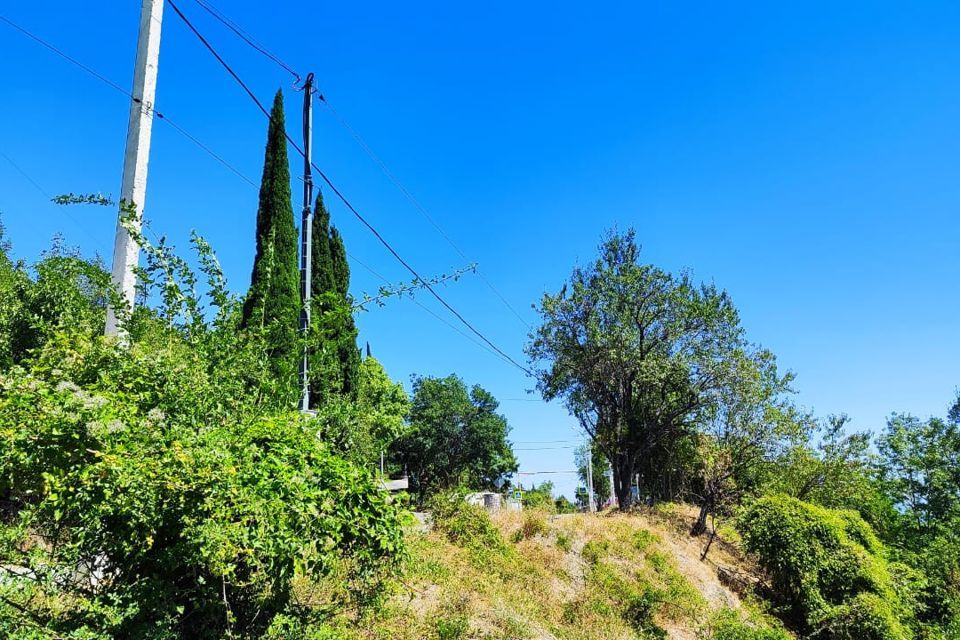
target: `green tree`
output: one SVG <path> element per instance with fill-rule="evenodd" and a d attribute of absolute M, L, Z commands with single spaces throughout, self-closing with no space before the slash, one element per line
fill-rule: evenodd
<path fill-rule="evenodd" d="M 697 452 L 697 496 L 700 506 L 699 514 L 691 530 L 692 536 L 706 532 L 708 517 L 739 502 L 743 496 L 759 487 L 766 463 L 805 435 L 805 418 L 796 411 L 789 401 L 791 374 L 779 375 L 773 354 L 765 350 L 749 353 L 742 349 L 736 349 L 726 357 L 732 371 L 729 384 L 718 390 L 717 400 L 707 411 L 701 426 Z"/>
<path fill-rule="evenodd" d="M 256 253 L 252 269 L 251 284 L 242 308 L 242 326 L 263 336 L 267 346 L 274 375 L 284 385 L 294 390 L 299 351 L 298 328 L 301 300 L 299 289 L 298 236 L 293 213 L 282 91 L 278 91 L 274 100 L 268 130 L 256 223 Z"/>
<path fill-rule="evenodd" d="M 898 517 L 893 502 L 878 479 L 876 457 L 871 451 L 872 438 L 868 432 L 847 432 L 849 419 L 845 414 L 817 421 L 806 415 L 805 439 L 795 442 L 776 456 L 766 467 L 760 491 L 787 495 L 828 508 L 857 510 L 886 541 L 891 541 Z"/>
<path fill-rule="evenodd" d="M 903 511 L 903 536 L 917 545 L 935 536 L 950 523 L 960 520 L 960 424 L 935 417 L 925 421 L 903 414 L 894 414 L 888 421 L 887 429 L 878 442 L 881 458 L 881 468 L 887 489 L 894 501 Z"/>
<path fill-rule="evenodd" d="M 732 384 L 728 355 L 747 347 L 735 308 L 726 293 L 711 285 L 695 285 L 687 274 L 676 276 L 641 262 L 633 230 L 623 234 L 611 234 L 602 242 L 599 258 L 588 266 L 575 268 L 569 281 L 557 295 L 544 295 L 539 308 L 543 319 L 526 350 L 533 361 L 545 366 L 537 371 L 538 387 L 546 399 L 564 398 L 568 408 L 609 460 L 614 472 L 614 489 L 621 509 L 629 508 L 634 500 L 630 490 L 633 479 L 642 469 L 641 491 L 650 492 L 659 476 L 672 466 L 661 454 L 693 436 L 695 425 L 715 403 L 718 392 Z M 643 469 L 642 460 L 659 459 L 660 467 Z"/>
<path fill-rule="evenodd" d="M 390 379 L 383 367 L 375 358 L 368 356 L 360 364 L 357 396 L 355 400 L 332 395 L 319 409 L 318 416 L 322 425 L 321 438 L 339 452 L 354 461 L 369 467 L 379 465 L 379 458 L 407 429 L 406 419 L 410 410 L 410 401 L 402 385 Z M 390 471 L 394 473 L 403 471 L 392 465 Z"/>
<path fill-rule="evenodd" d="M 311 366 L 311 402 L 316 408 L 334 396 L 355 398 L 360 384 L 360 355 L 356 342 L 358 334 L 353 316 L 352 299 L 349 292 L 350 270 L 342 238 L 337 229 L 330 224 L 330 216 L 323 202 L 322 196 L 318 195 L 315 206 L 312 230 L 312 280 L 311 284 L 313 332 Z"/>
<path fill-rule="evenodd" d="M 395 464 L 408 470 L 421 503 L 432 494 L 463 484 L 471 490 L 494 490 L 508 475 L 516 471 L 517 463 L 508 440 L 509 426 L 505 418 L 497 413 L 498 403 L 490 393 L 477 384 L 469 390 L 463 380 L 454 374 L 445 378 L 417 377 L 413 379 L 413 396 L 410 417 L 410 430 L 393 445 L 391 457 Z"/>

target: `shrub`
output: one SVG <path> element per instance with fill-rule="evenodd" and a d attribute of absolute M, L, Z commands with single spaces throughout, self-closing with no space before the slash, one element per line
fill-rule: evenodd
<path fill-rule="evenodd" d="M 4 500 L 7 521 L 0 526 L 0 554 L 5 564 L 28 568 L 30 579 L 1 580 L 0 632 L 9 621 L 25 618 L 10 602 L 26 609 L 35 624 L 57 636 L 84 637 L 216 638 L 230 634 L 252 636 L 265 633 L 279 615 L 301 620 L 351 602 L 364 602 L 376 594 L 403 554 L 400 512 L 369 472 L 336 456 L 317 438 L 314 423 L 297 413 L 263 414 L 245 402 L 242 386 L 224 386 L 205 360 L 174 339 L 122 349 L 108 341 L 53 335 L 31 361 L 30 371 L 17 366 L 0 376 L 0 495 Z M 296 583 L 322 580 L 335 575 L 340 588 L 321 602 L 300 603 L 295 592 Z"/>
<path fill-rule="evenodd" d="M 822 630 L 816 635 L 833 640 L 908 640 L 913 636 L 901 623 L 890 604 L 878 595 L 871 593 L 860 593 L 844 604 L 834 608 L 822 623 Z"/>
<path fill-rule="evenodd" d="M 543 536 L 549 534 L 549 526 L 543 513 L 534 511 L 526 511 L 523 518 L 523 522 L 516 536 L 518 541 L 525 539 L 529 539 L 539 535 Z"/>
<path fill-rule="evenodd" d="M 725 608 L 714 614 L 707 627 L 705 637 L 711 640 L 792 640 L 792 636 L 784 629 L 774 622 L 764 619 L 760 616 L 751 616 L 744 620 L 736 610 Z"/>
<path fill-rule="evenodd" d="M 912 618 L 911 597 L 899 594 L 883 547 L 866 523 L 855 512 L 831 510 L 784 496 L 766 496 L 745 507 L 737 521 L 746 549 L 757 555 L 761 565 L 771 576 L 774 589 L 791 610 L 796 622 L 808 631 L 824 628 L 825 637 L 846 638 L 842 633 L 857 635 L 857 624 L 867 625 L 861 633 L 871 633 L 876 627 L 873 621 L 888 620 L 888 616 L 868 617 L 868 613 L 878 613 L 873 603 L 882 603 L 902 631 L 901 622 Z M 858 599 L 862 594 L 871 597 Z"/>
<path fill-rule="evenodd" d="M 485 547 L 499 549 L 504 547 L 504 541 L 499 531 L 492 523 L 487 512 L 483 507 L 465 502 L 465 490 L 455 490 L 437 494 L 430 501 L 428 507 L 432 515 L 434 527 L 445 534 L 451 542 L 463 546 L 477 548 Z"/>

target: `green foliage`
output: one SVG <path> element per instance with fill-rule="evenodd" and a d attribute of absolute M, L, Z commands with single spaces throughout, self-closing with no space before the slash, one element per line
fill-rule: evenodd
<path fill-rule="evenodd" d="M 556 508 L 555 502 L 553 496 L 553 490 L 554 486 L 552 482 L 548 481 L 542 483 L 538 486 L 534 484 L 530 489 L 523 489 L 521 503 L 525 509 L 530 509 L 550 512 L 554 512 Z"/>
<path fill-rule="evenodd" d="M 66 329 L 92 337 L 102 333 L 110 284 L 110 276 L 98 262 L 89 262 L 57 241 L 51 250 L 44 252 L 41 260 L 31 269 L 20 263 L 13 263 L 5 252 L 0 257 L 0 366 L 8 367 L 25 359 L 31 351 L 40 347 L 57 332 Z"/>
<path fill-rule="evenodd" d="M 36 576 L 26 603 L 53 597 L 70 604 L 65 611 L 38 610 L 33 613 L 54 630 L 93 629 L 125 637 L 149 631 L 152 637 L 168 637 L 187 616 L 198 624 L 195 632 L 179 631 L 182 637 L 219 637 L 219 633 L 255 634 L 275 616 L 297 605 L 291 594 L 296 579 L 317 579 L 342 571 L 353 595 L 360 598 L 378 586 L 383 571 L 401 551 L 399 516 L 369 474 L 332 455 L 298 414 L 263 417 L 206 410 L 209 404 L 190 402 L 210 391 L 208 375 L 180 349 L 133 349 L 128 354 L 105 342 L 79 342 L 66 337 L 48 343 L 30 370 L 13 369 L 0 380 L 0 490 L 16 508 L 16 519 L 3 536 L 2 556 L 12 564 L 29 568 Z M 86 577 L 93 566 L 104 575 L 99 585 Z M 193 388 L 198 396 L 181 397 L 183 388 Z"/>
<path fill-rule="evenodd" d="M 833 640 L 908 640 L 913 636 L 902 624 L 889 604 L 879 595 L 865 592 L 858 594 L 845 603 L 831 610 L 816 635 Z"/>
<path fill-rule="evenodd" d="M 391 447 L 391 461 L 395 466 L 409 471 L 413 488 L 421 503 L 435 493 L 462 485 L 473 490 L 492 490 L 517 468 L 517 463 L 507 438 L 510 428 L 505 418 L 497 413 L 498 403 L 491 394 L 478 385 L 469 390 L 464 382 L 454 374 L 445 378 L 419 377 L 413 379 L 413 397 L 410 415 L 410 429 Z"/>
<path fill-rule="evenodd" d="M 804 435 L 805 416 L 799 414 L 789 401 L 791 374 L 779 375 L 773 354 L 765 350 L 750 354 L 742 349 L 737 349 L 727 356 L 731 383 L 717 391 L 717 401 L 705 411 L 697 448 L 696 475 L 700 513 L 690 533 L 698 536 L 707 530 L 707 517 L 718 512 L 726 513 L 746 495 L 756 492 L 762 472 L 768 461 Z"/>
<path fill-rule="evenodd" d="M 408 429 L 405 421 L 410 409 L 410 402 L 402 385 L 391 380 L 380 363 L 372 357 L 366 357 L 360 364 L 357 394 L 354 400 L 336 396 L 330 397 L 318 411 L 321 437 L 340 453 L 361 464 L 370 465 L 378 463 L 380 454 Z"/>
<path fill-rule="evenodd" d="M 561 495 L 554 500 L 554 508 L 556 513 L 561 514 L 577 513 L 577 505 L 572 502 L 563 495 Z"/>
<path fill-rule="evenodd" d="M 896 505 L 902 509 L 904 516 L 899 524 L 902 544 L 907 548 L 916 549 L 952 527 L 951 523 L 960 521 L 960 424 L 939 418 L 922 421 L 910 415 L 894 414 L 888 422 L 887 429 L 878 442 L 881 458 L 881 469 L 884 485 Z"/>
<path fill-rule="evenodd" d="M 897 516 L 893 503 L 878 480 L 875 470 L 876 461 L 871 453 L 871 439 L 868 433 L 847 433 L 848 416 L 831 416 L 822 422 L 807 421 L 807 442 L 797 442 L 777 456 L 767 467 L 762 483 L 762 492 L 787 495 L 833 509 L 850 509 L 858 511 L 881 536 L 888 537 L 895 532 Z"/>
<path fill-rule="evenodd" d="M 825 638 L 837 639 L 857 636 L 858 624 L 863 624 L 862 634 L 874 633 L 879 628 L 888 629 L 889 634 L 875 637 L 899 638 L 904 625 L 914 619 L 910 599 L 898 590 L 898 569 L 889 565 L 886 559 L 886 550 L 866 523 L 855 512 L 830 510 L 785 496 L 767 496 L 748 505 L 739 517 L 738 524 L 746 549 L 755 554 L 772 579 L 772 587 L 790 609 L 797 624 L 808 631 L 817 631 Z"/>
<path fill-rule="evenodd" d="M 262 334 L 269 348 L 269 360 L 274 376 L 282 384 L 295 388 L 299 350 L 297 331 L 301 305 L 299 284 L 298 239 L 291 199 L 291 188 L 285 131 L 282 91 L 277 91 L 271 112 L 257 212 L 256 249 L 249 291 L 243 305 L 241 325 Z"/>
<path fill-rule="evenodd" d="M 445 534 L 451 542 L 462 546 L 480 549 L 504 549 L 504 541 L 498 529 L 493 525 L 487 512 L 482 506 L 471 504 L 465 501 L 466 492 L 460 489 L 435 494 L 431 499 L 428 508 L 435 528 Z"/>
<path fill-rule="evenodd" d="M 545 365 L 537 372 L 538 386 L 545 399 L 561 398 L 614 467 L 615 491 L 621 508 L 630 508 L 633 498 L 629 487 L 638 472 L 641 477 L 641 492 L 652 496 L 664 494 L 668 470 L 676 466 L 672 458 L 678 444 L 693 437 L 692 426 L 716 404 L 718 393 L 737 384 L 737 371 L 731 366 L 737 353 L 748 360 L 756 351 L 745 341 L 737 312 L 727 294 L 708 284 L 696 285 L 687 273 L 677 276 L 642 262 L 633 230 L 623 234 L 610 233 L 600 247 L 600 257 L 588 266 L 575 268 L 569 281 L 557 295 L 544 295 L 539 307 L 543 320 L 526 349 L 532 361 Z"/>
<path fill-rule="evenodd" d="M 313 338 L 311 352 L 311 406 L 320 407 L 333 397 L 355 398 L 360 384 L 360 356 L 356 345 L 357 331 L 353 316 L 352 299 L 349 293 L 350 272 L 345 249 L 339 232 L 330 223 L 330 216 L 324 205 L 322 196 L 318 195 L 315 206 L 312 229 L 311 285 Z"/>
<path fill-rule="evenodd" d="M 43 259 L 33 279 L 24 267 L 0 260 L 0 293 L 37 310 L 26 324 L 32 343 L 0 366 L 0 636 L 15 638 L 321 638 L 324 618 L 334 610 L 371 603 L 403 558 L 400 506 L 386 496 L 373 474 L 343 459 L 318 437 L 320 423 L 286 411 L 287 397 L 276 388 L 269 351 L 256 330 L 237 332 L 238 304 L 227 290 L 213 253 L 201 238 L 193 237 L 213 314 L 196 293 L 200 278 L 162 241 L 154 247 L 138 235 L 147 261 L 141 271 L 141 295 L 159 306 L 139 309 L 126 321 L 128 347 L 100 336 L 105 295 L 94 274 L 106 278 L 100 267 L 58 252 Z M 367 404 L 388 415 L 399 398 L 384 389 Z M 376 420 L 395 427 L 398 419 L 379 416 Z"/>
<path fill-rule="evenodd" d="M 713 615 L 707 626 L 705 637 L 710 640 L 792 640 L 792 636 L 776 622 L 757 615 L 743 617 L 736 610 L 724 608 Z"/>

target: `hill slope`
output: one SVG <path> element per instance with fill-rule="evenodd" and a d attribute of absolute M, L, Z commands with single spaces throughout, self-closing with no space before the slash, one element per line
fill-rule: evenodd
<path fill-rule="evenodd" d="M 409 640 L 425 638 L 543 639 L 698 638 L 789 639 L 789 635 L 726 585 L 720 576 L 749 574 L 753 572 L 731 545 L 716 541 L 706 562 L 700 560 L 703 541 L 686 535 L 693 517 L 681 508 L 645 514 L 582 514 L 551 516 L 535 512 L 498 514 L 485 529 L 482 513 L 456 514 L 430 531 L 410 531 L 412 556 L 404 587 L 381 606 L 351 627 L 348 637 Z"/>

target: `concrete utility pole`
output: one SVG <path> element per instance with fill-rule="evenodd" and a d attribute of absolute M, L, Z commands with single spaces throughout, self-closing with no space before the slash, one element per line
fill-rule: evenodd
<path fill-rule="evenodd" d="M 303 120 L 304 155 L 303 204 L 301 226 L 300 270 L 301 278 L 301 292 L 300 335 L 304 342 L 299 374 L 302 393 L 300 407 L 301 411 L 306 412 L 310 410 L 309 370 L 307 340 L 311 323 L 312 245 L 312 232 L 313 212 L 312 207 L 313 193 L 312 170 L 312 153 L 313 85 L 314 73 L 308 73 L 303 88 L 304 95 Z"/>
<path fill-rule="evenodd" d="M 592 448 L 588 442 L 586 451 L 587 461 L 587 473 L 588 495 L 588 509 L 591 513 L 596 511 L 596 505 L 594 495 L 594 490 L 592 472 Z"/>
<path fill-rule="evenodd" d="M 142 0 L 134 79 L 126 143 L 121 189 L 121 206 L 115 238 L 112 268 L 112 283 L 121 294 L 129 311 L 133 309 L 135 290 L 135 276 L 134 269 L 138 261 L 139 247 L 119 221 L 125 214 L 124 207 L 132 207 L 137 211 L 132 224 L 139 232 L 145 199 L 147 175 L 157 77 L 162 16 L 164 0 Z M 117 314 L 113 308 L 108 308 L 105 329 L 105 335 L 116 336 L 119 330 Z"/>

